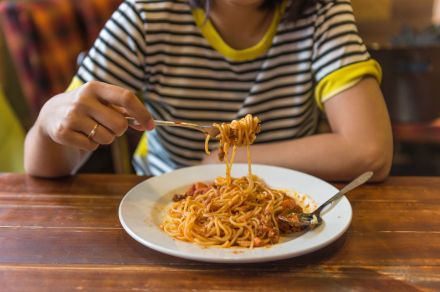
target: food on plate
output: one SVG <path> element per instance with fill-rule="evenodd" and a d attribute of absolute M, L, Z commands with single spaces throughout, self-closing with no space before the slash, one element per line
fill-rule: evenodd
<path fill-rule="evenodd" d="M 251 165 L 250 146 L 254 141 L 261 128 L 259 118 L 249 115 L 237 121 L 235 120 L 230 123 L 214 124 L 220 131 L 217 137 L 220 141 L 219 158 L 227 163 L 225 176 L 217 177 L 213 182 L 197 182 L 192 185 L 182 194 L 175 194 L 173 198 L 174 203 L 170 206 L 160 227 L 168 234 L 177 239 L 189 242 L 193 242 L 203 246 L 213 246 L 230 247 L 237 246 L 250 248 L 271 245 L 279 242 L 280 235 L 301 231 L 300 227 L 294 227 L 279 220 L 277 216 L 298 213 L 312 210 L 313 202 L 305 195 L 269 187 L 262 179 L 252 173 Z M 236 147 L 247 146 L 248 168 L 247 176 L 236 178 L 231 177 L 231 169 L 233 164 Z"/>

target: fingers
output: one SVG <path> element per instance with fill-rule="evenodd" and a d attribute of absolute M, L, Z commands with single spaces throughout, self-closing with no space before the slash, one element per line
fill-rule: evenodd
<path fill-rule="evenodd" d="M 82 123 L 78 124 L 77 128 L 75 128 L 76 132 L 81 133 L 89 139 L 97 144 L 106 145 L 111 144 L 115 139 L 116 135 L 104 126 L 97 122 L 89 118 L 88 120 Z"/>
<path fill-rule="evenodd" d="M 139 131 L 145 131 L 145 129 L 143 126 L 139 124 L 137 120 L 129 115 L 125 110 L 125 109 L 119 106 L 115 106 L 113 105 L 112 107 L 123 115 L 127 122 L 129 127 Z"/>
<path fill-rule="evenodd" d="M 94 81 L 86 84 L 75 90 L 60 94 L 50 99 L 43 107 L 38 118 L 40 127 L 41 133 L 48 136 L 56 143 L 70 147 L 75 147 L 84 150 L 95 150 L 99 144 L 109 144 L 113 142 L 116 136 L 120 136 L 128 129 L 128 122 L 126 116 L 133 117 L 139 124 L 135 126 L 129 126 L 141 131 L 154 129 L 154 123 L 149 112 L 134 94 L 128 90 L 116 86 Z M 91 134 L 92 129 L 94 129 L 96 124 L 100 125 Z"/>
<path fill-rule="evenodd" d="M 94 140 L 90 139 L 82 133 L 78 132 L 72 132 L 71 134 L 64 139 L 65 143 L 65 145 L 74 145 L 74 147 L 87 151 L 92 151 L 96 150 L 99 146 L 99 143 L 96 143 Z"/>
<path fill-rule="evenodd" d="M 79 132 L 74 130 L 73 129 L 62 124 L 59 124 L 53 132 L 52 139 L 56 142 L 65 146 L 76 148 L 87 151 L 93 151 L 97 149 L 99 145 L 93 140 L 88 138 L 83 132 Z"/>
<path fill-rule="evenodd" d="M 58 125 L 54 131 L 54 135 L 53 140 L 57 143 L 72 147 L 75 147 L 83 150 L 94 151 L 101 143 L 102 145 L 111 144 L 115 139 L 116 135 L 110 130 L 93 119 L 79 114 L 71 114 L 68 118 L 64 120 Z"/>
<path fill-rule="evenodd" d="M 126 113 L 130 116 L 134 117 L 142 127 L 147 130 L 150 130 L 154 128 L 154 123 L 150 114 L 140 100 L 129 90 L 116 86 L 109 84 L 93 81 L 88 83 L 84 86 L 84 90 L 88 91 L 92 93 L 96 96 L 105 104 L 109 104 L 119 106 L 123 108 Z"/>
<path fill-rule="evenodd" d="M 80 133 L 87 138 L 97 144 L 107 145 L 112 143 L 114 141 L 116 134 L 98 121 L 95 121 L 93 118 L 81 116 L 77 115 L 79 116 L 74 116 L 70 118 L 68 126 L 72 132 Z"/>
<path fill-rule="evenodd" d="M 97 101 L 93 109 L 89 114 L 90 118 L 94 120 L 107 129 L 114 135 L 119 137 L 124 134 L 128 127 L 128 122 L 122 113 L 115 109 L 111 107 L 106 106 L 102 104 Z"/>

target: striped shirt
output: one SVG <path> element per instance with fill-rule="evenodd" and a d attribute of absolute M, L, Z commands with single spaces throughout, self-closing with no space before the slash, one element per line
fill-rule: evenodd
<path fill-rule="evenodd" d="M 227 45 L 200 9 L 193 9 L 186 0 L 125 0 L 108 21 L 77 72 L 76 78 L 83 83 L 93 80 L 97 80 L 125 87 L 138 93 L 142 98 L 155 119 L 184 121 L 205 124 L 216 122 L 229 122 L 249 114 L 259 117 L 262 122 L 262 130 L 254 143 L 270 143 L 289 140 L 314 134 L 317 128 L 320 107 L 325 100 L 354 84 L 365 75 L 372 75 L 380 79 L 380 67 L 371 59 L 357 31 L 350 1 L 344 0 L 324 0 L 309 9 L 295 22 L 285 22 L 283 4 L 277 8 L 272 23 L 262 40 L 250 49 L 237 50 Z M 181 167 L 198 164 L 205 155 L 203 133 L 181 128 L 158 127 L 143 137 L 141 144 L 148 143 L 148 151 L 138 151 L 134 158 L 134 166 L 139 174 L 157 175 Z M 215 142 L 209 147 L 216 148 Z"/>

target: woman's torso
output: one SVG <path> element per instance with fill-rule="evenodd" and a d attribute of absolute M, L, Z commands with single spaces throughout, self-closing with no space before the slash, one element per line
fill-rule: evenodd
<path fill-rule="evenodd" d="M 142 6 L 140 17 L 145 20 L 146 50 L 144 58 L 145 66 L 145 86 L 143 90 L 144 101 L 156 119 L 184 121 L 210 125 L 214 122 L 228 122 L 242 117 L 249 113 L 260 118 L 262 122 L 262 130 L 255 143 L 267 143 L 288 140 L 312 134 L 316 129 L 319 112 L 313 98 L 313 82 L 311 66 L 314 26 L 313 12 L 293 24 L 280 23 L 266 41 L 270 41 L 269 48 L 255 55 L 259 48 L 254 48 L 242 51 L 232 51 L 223 44 L 213 44 L 208 31 L 204 36 L 196 23 L 190 7 L 186 1 L 147 1 Z M 178 167 L 198 164 L 204 155 L 204 135 L 188 129 L 158 127 L 148 137 L 149 154 L 147 158 L 150 171 L 154 174 L 168 171 Z M 260 43 L 260 48 L 269 44 Z M 216 147 L 215 143 L 211 143 L 211 148 Z"/>

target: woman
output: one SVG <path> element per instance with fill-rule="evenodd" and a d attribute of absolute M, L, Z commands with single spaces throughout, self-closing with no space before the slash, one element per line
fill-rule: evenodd
<path fill-rule="evenodd" d="M 346 0 L 289 0 L 285 1 L 265 0 L 144 0 L 125 0 L 109 20 L 82 64 L 67 91 L 49 100 L 42 109 L 36 123 L 27 135 L 25 149 L 25 167 L 30 174 L 45 177 L 55 177 L 74 173 L 93 150 L 101 144 L 108 144 L 126 131 L 128 124 L 124 116 L 130 115 L 138 121 L 137 131 L 150 131 L 155 127 L 152 119 L 177 120 L 208 124 L 215 122 L 228 122 L 250 113 L 262 120 L 262 130 L 252 148 L 253 162 L 276 165 L 299 170 L 330 180 L 348 180 L 366 170 L 374 170 L 376 180 L 383 180 L 388 175 L 392 157 L 392 138 L 387 110 L 378 85 L 381 77 L 380 67 L 369 55 L 357 32 L 350 2 Z M 217 155 L 205 156 L 203 146 L 204 138 L 200 133 L 184 129 L 158 127 L 143 138 L 134 162 L 138 173 L 157 175 L 183 166 L 216 162 Z M 316 134 L 321 109 L 325 113 L 331 127 L 331 133 Z M 238 152 L 235 162 L 246 161 L 246 153 Z"/>

